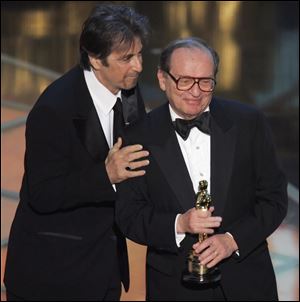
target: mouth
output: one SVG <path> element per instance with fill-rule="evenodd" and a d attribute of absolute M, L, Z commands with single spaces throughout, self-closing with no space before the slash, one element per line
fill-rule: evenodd
<path fill-rule="evenodd" d="M 138 79 L 138 76 L 127 76 L 127 78 L 133 80 Z"/>
<path fill-rule="evenodd" d="M 130 74 L 126 76 L 129 78 L 138 78 L 139 74 L 140 73 L 133 73 L 135 74 Z"/>
<path fill-rule="evenodd" d="M 184 99 L 184 101 L 188 104 L 197 104 L 201 103 L 201 100 L 199 99 Z"/>

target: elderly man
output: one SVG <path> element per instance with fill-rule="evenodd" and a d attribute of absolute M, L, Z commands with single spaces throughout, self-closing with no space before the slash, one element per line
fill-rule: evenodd
<path fill-rule="evenodd" d="M 119 185 L 119 194 L 116 217 L 121 229 L 130 239 L 148 246 L 147 259 L 147 300 L 207 301 L 224 300 L 232 301 L 251 300 L 278 300 L 275 277 L 267 245 L 266 239 L 279 225 L 285 216 L 287 207 L 286 180 L 278 167 L 270 132 L 263 115 L 253 107 L 236 102 L 223 100 L 213 97 L 219 60 L 217 53 L 202 40 L 195 38 L 187 38 L 171 42 L 162 52 L 159 69 L 157 73 L 160 87 L 166 94 L 168 102 L 149 113 L 146 119 L 127 133 L 128 142 L 142 144 L 150 153 L 150 165 L 146 167 L 146 174 L 140 178 L 129 179 Z M 186 258 L 192 246 L 202 265 L 212 268 L 218 265 L 222 275 L 221 281 L 199 286 L 195 289 L 182 283 L 182 273 L 186 267 Z M 194 208 L 196 199 L 195 195 L 200 180 L 206 180 L 212 198 L 213 206 L 207 211 L 199 211 Z M 211 234 L 203 243 L 198 243 L 198 233 Z"/>

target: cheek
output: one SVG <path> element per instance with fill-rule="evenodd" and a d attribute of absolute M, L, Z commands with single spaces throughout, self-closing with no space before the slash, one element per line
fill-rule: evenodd
<path fill-rule="evenodd" d="M 175 88 L 171 86 L 167 86 L 166 84 L 166 88 L 165 90 L 168 97 L 170 99 L 176 100 L 178 102 L 181 98 L 182 100 L 182 98 L 184 94 L 184 92 L 180 91 Z"/>
<path fill-rule="evenodd" d="M 182 98 L 182 96 L 180 92 L 174 92 L 176 93 L 172 93 L 171 97 L 170 97 L 167 92 L 168 98 L 170 101 L 170 103 L 172 103 L 174 107 L 179 108 L 177 109 L 181 108 L 183 109 L 186 105 Z"/>
<path fill-rule="evenodd" d="M 122 79 L 126 77 L 127 71 L 123 66 L 117 65 L 119 66 L 114 66 L 114 68 L 111 68 L 110 72 L 110 76 L 114 79 L 118 79 L 118 80 Z"/>
<path fill-rule="evenodd" d="M 203 96 L 203 101 L 201 102 L 205 107 L 210 104 L 212 98 L 212 94 L 210 93 L 211 94 L 207 94 Z"/>

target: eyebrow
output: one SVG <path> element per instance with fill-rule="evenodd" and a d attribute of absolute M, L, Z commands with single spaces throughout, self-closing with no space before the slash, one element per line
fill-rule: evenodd
<path fill-rule="evenodd" d="M 135 55 L 131 53 L 130 54 L 126 54 L 120 57 L 120 60 L 127 59 L 129 59 Z"/>
<path fill-rule="evenodd" d="M 129 59 L 135 55 L 134 53 L 126 53 L 126 54 L 120 57 L 119 60 L 128 59 Z M 141 50 L 136 54 L 141 54 L 142 52 L 142 48 Z"/>

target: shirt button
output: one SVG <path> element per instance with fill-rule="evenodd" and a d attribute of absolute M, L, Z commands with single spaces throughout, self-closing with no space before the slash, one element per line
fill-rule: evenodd
<path fill-rule="evenodd" d="M 196 150 L 199 150 L 201 148 L 198 146 L 197 145 Z"/>

